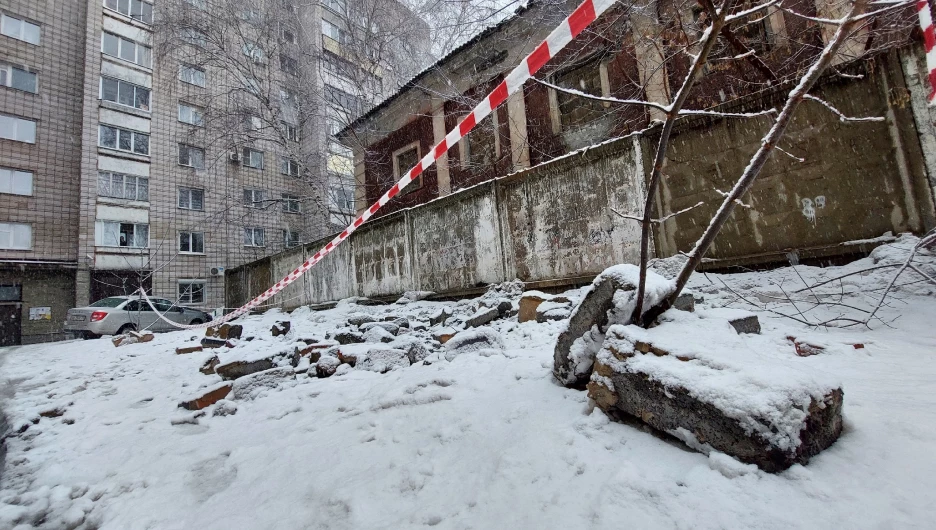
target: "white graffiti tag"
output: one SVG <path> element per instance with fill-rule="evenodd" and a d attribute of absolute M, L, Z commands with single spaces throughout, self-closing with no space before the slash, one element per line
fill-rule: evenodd
<path fill-rule="evenodd" d="M 802 209 L 802 213 L 807 220 L 815 226 L 816 222 L 816 209 L 821 209 L 825 207 L 826 203 L 826 196 L 818 196 L 814 198 L 816 199 L 806 198 L 801 199 Z"/>

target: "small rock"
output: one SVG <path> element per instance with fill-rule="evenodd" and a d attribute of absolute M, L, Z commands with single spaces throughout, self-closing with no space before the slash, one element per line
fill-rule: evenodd
<path fill-rule="evenodd" d="M 291 321 L 277 321 L 271 328 L 271 333 L 274 338 L 281 335 L 286 335 L 290 331 L 291 327 Z"/>
<path fill-rule="evenodd" d="M 695 299 L 692 293 L 684 292 L 679 295 L 673 304 L 673 308 L 678 310 L 690 312 L 694 312 L 695 308 Z"/>
<path fill-rule="evenodd" d="M 432 336 L 436 340 L 442 344 L 444 344 L 452 338 L 458 331 L 453 328 L 449 327 L 445 327 L 435 331 Z"/>
<path fill-rule="evenodd" d="M 254 399 L 263 391 L 269 389 L 278 387 L 283 381 L 295 379 L 295 373 L 292 367 L 280 367 L 259 372 L 237 379 L 234 383 L 232 389 L 232 397 L 239 400 Z"/>
<path fill-rule="evenodd" d="M 451 317 L 453 313 L 452 309 L 449 307 L 443 307 L 434 313 L 429 317 L 429 322 L 430 326 L 443 325 L 449 317 Z"/>
<path fill-rule="evenodd" d="M 729 320 L 730 325 L 735 329 L 738 334 L 746 333 L 757 334 L 761 334 L 761 328 L 757 315 L 752 315 L 750 316 Z"/>
<path fill-rule="evenodd" d="M 787 336 L 786 338 L 793 343 L 796 354 L 801 357 L 806 357 L 816 355 L 824 352 L 825 348 L 821 346 L 798 340 L 792 336 Z"/>
<path fill-rule="evenodd" d="M 180 355 L 182 354 L 186 354 L 204 351 L 202 346 L 191 346 L 189 347 L 176 347 L 175 353 Z"/>
<path fill-rule="evenodd" d="M 496 307 L 494 308 L 484 308 L 480 309 L 473 315 L 467 319 L 465 323 L 467 327 L 471 327 L 474 328 L 482 326 L 491 322 L 499 317 L 500 313 Z"/>
<path fill-rule="evenodd" d="M 328 333 L 327 336 L 341 344 L 345 344 L 364 343 L 364 337 L 362 333 L 347 328 L 343 328 L 336 331 Z"/>
<path fill-rule="evenodd" d="M 210 375 L 215 373 L 215 369 L 219 362 L 219 358 L 217 356 L 213 356 L 207 361 L 203 365 L 199 370 L 202 373 L 206 375 Z"/>
<path fill-rule="evenodd" d="M 310 345 L 305 348 L 296 348 L 296 354 L 300 357 L 309 357 L 310 362 L 314 363 L 318 361 L 323 351 L 333 346 L 331 343 L 319 343 Z"/>
<path fill-rule="evenodd" d="M 225 397 L 230 393 L 233 383 L 223 383 L 208 390 L 200 396 L 180 403 L 179 407 L 189 410 L 200 410 L 213 404 Z"/>
<path fill-rule="evenodd" d="M 201 346 L 205 348 L 233 347 L 233 344 L 229 343 L 227 340 L 221 339 L 210 338 L 206 337 L 201 340 Z"/>
<path fill-rule="evenodd" d="M 366 323 L 359 327 L 360 331 L 366 334 L 368 331 L 376 327 L 382 328 L 389 333 L 396 336 L 399 332 L 400 326 L 392 322 L 372 322 L 370 323 Z"/>
<path fill-rule="evenodd" d="M 274 356 L 254 361 L 237 361 L 215 366 L 215 372 L 223 378 L 221 379 L 230 380 L 235 379 L 275 367 L 273 360 Z"/>
<path fill-rule="evenodd" d="M 230 339 L 240 339 L 243 331 L 243 325 L 233 325 L 226 323 L 216 327 L 210 325 L 206 330 L 205 336 L 211 338 L 216 338 L 225 340 Z"/>
<path fill-rule="evenodd" d="M 235 402 L 225 399 L 220 399 L 216 404 L 216 406 L 212 413 L 212 416 L 227 416 L 236 414 L 237 409 L 237 405 Z"/>
<path fill-rule="evenodd" d="M 385 373 L 396 367 L 406 367 L 411 365 L 408 353 L 402 349 L 388 348 L 385 349 L 379 348 L 368 350 L 366 358 L 357 365 L 357 368 L 380 373 Z"/>
<path fill-rule="evenodd" d="M 367 343 L 389 343 L 393 341 L 395 337 L 392 334 L 381 327 L 373 327 L 364 333 L 364 341 Z"/>
<path fill-rule="evenodd" d="M 122 335 L 117 335 L 112 338 L 112 342 L 115 347 L 138 343 L 148 342 L 153 340 L 154 336 L 151 332 L 140 332 L 130 331 L 129 333 Z"/>
<path fill-rule="evenodd" d="M 316 376 L 320 378 L 325 378 L 333 375 L 340 364 L 341 364 L 338 358 L 330 356 L 322 356 L 316 364 L 315 371 Z"/>
<path fill-rule="evenodd" d="M 409 337 L 405 337 L 397 339 L 390 347 L 401 349 L 407 352 L 407 355 L 411 364 L 415 364 L 424 360 L 428 357 L 431 351 L 421 340 Z"/>
<path fill-rule="evenodd" d="M 357 327 L 367 323 L 371 323 L 377 320 L 371 315 L 364 313 L 355 313 L 347 316 L 347 321 L 349 325 Z"/>
<path fill-rule="evenodd" d="M 481 327 L 476 329 L 461 331 L 445 343 L 445 347 L 446 351 L 445 358 L 450 361 L 459 355 L 467 353 L 476 353 L 482 356 L 489 356 L 502 353 L 504 348 L 504 344 L 503 339 L 498 332 L 488 327 Z"/>

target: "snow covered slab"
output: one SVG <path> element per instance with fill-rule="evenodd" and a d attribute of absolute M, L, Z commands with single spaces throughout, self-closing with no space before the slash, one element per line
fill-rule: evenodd
<path fill-rule="evenodd" d="M 798 357 L 770 340 L 737 335 L 724 318 L 672 311 L 665 323 L 648 330 L 634 326 L 614 325 L 609 328 L 602 348 L 597 355 L 588 388 L 590 397 L 606 412 L 628 414 L 659 430 L 675 436 L 691 447 L 705 453 L 720 451 L 769 472 L 779 472 L 796 463 L 804 463 L 830 445 L 841 435 L 843 392 L 836 378 L 798 364 Z"/>

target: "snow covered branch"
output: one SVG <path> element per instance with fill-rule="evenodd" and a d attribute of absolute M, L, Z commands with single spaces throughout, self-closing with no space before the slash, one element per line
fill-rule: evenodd
<path fill-rule="evenodd" d="M 841 122 L 881 122 L 885 121 L 885 117 L 863 117 L 859 118 L 847 116 L 825 100 L 811 95 L 806 95 L 802 98 L 819 103 L 838 116 Z"/>

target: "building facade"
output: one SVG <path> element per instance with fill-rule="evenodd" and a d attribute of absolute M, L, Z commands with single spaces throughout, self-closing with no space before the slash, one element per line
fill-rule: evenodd
<path fill-rule="evenodd" d="M 351 153 L 329 139 L 338 126 L 330 121 L 342 117 L 345 124 L 366 108 L 370 89 L 358 83 L 336 88 L 334 59 L 326 64 L 324 50 L 360 70 L 341 47 L 329 42 L 335 26 L 353 34 L 346 17 L 336 17 L 344 2 L 297 3 L 281 0 L 72 0 L 9 0 L 0 5 L 0 322 L 0 346 L 66 338 L 62 328 L 66 310 L 110 295 L 128 294 L 139 288 L 188 306 L 217 310 L 224 306 L 224 270 L 320 237 L 353 211 L 353 192 L 341 190 L 341 179 L 352 173 Z M 243 35 L 243 43 L 216 42 L 220 51 L 237 44 L 235 55 L 248 58 L 249 73 L 219 59 L 211 50 L 213 33 Z M 376 83 L 394 84 L 378 65 L 365 64 Z"/>

